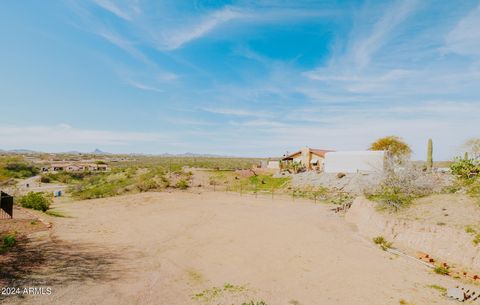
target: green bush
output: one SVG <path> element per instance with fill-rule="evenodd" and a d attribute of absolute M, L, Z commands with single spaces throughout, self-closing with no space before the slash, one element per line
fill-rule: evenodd
<path fill-rule="evenodd" d="M 189 184 L 187 180 L 183 179 L 179 180 L 176 184 L 176 187 L 183 190 L 187 189 L 189 186 Z"/>
<path fill-rule="evenodd" d="M 477 177 L 480 173 L 480 160 L 476 159 L 472 159 L 456 158 L 455 161 L 450 167 L 452 173 L 462 179 L 469 179 Z"/>
<path fill-rule="evenodd" d="M 43 175 L 40 177 L 40 182 L 45 183 L 50 183 L 51 181 L 50 177 Z"/>
<path fill-rule="evenodd" d="M 392 243 L 387 241 L 383 236 L 378 236 L 372 239 L 375 244 L 380 246 L 382 250 L 386 251 L 388 249 L 392 247 Z"/>
<path fill-rule="evenodd" d="M 45 197 L 43 193 L 35 192 L 29 192 L 29 193 L 21 197 L 19 201 L 22 207 L 29 208 L 42 211 L 44 212 L 48 210 L 50 206 L 51 202 L 50 198 Z"/>
<path fill-rule="evenodd" d="M 14 246 L 16 243 L 16 238 L 12 235 L 6 235 L 3 239 L 3 247 L 9 248 Z"/>
<path fill-rule="evenodd" d="M 449 268 L 441 266 L 436 266 L 438 267 L 435 267 L 433 271 L 438 274 L 443 275 L 448 275 L 450 271 Z"/>
<path fill-rule="evenodd" d="M 34 166 L 29 164 L 25 162 L 21 159 L 16 157 L 9 157 L 0 159 L 0 175 L 11 178 L 26 178 L 34 176 L 39 173 L 39 169 Z"/>
<path fill-rule="evenodd" d="M 473 244 L 476 245 L 480 244 L 480 230 L 477 229 L 472 226 L 468 226 L 465 228 L 465 232 L 472 235 L 473 237 Z"/>
<path fill-rule="evenodd" d="M 397 209 L 409 205 L 417 196 L 410 194 L 402 193 L 393 191 L 386 188 L 381 188 L 383 189 L 374 194 L 367 195 L 367 198 L 370 200 L 383 203 L 387 206 L 393 207 Z"/>
<path fill-rule="evenodd" d="M 156 189 L 160 186 L 158 184 L 155 180 L 151 179 L 147 179 L 149 180 L 140 181 L 137 185 L 138 190 L 142 192 L 147 192 L 147 191 Z"/>
<path fill-rule="evenodd" d="M 15 236 L 11 235 L 7 235 L 2 238 L 2 242 L 0 245 L 0 254 L 5 252 L 7 251 L 16 244 L 16 240 Z"/>

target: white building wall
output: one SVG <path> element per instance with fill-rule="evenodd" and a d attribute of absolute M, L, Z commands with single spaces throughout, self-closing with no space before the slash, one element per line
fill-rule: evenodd
<path fill-rule="evenodd" d="M 269 160 L 271 161 L 268 161 L 267 166 L 268 169 L 279 169 L 280 167 L 280 161 L 273 160 Z"/>
<path fill-rule="evenodd" d="M 326 153 L 325 157 L 324 172 L 329 173 L 337 173 L 341 172 L 346 173 L 369 172 L 382 171 L 384 170 L 385 155 L 385 151 L 345 151 L 341 152 L 330 152 Z"/>

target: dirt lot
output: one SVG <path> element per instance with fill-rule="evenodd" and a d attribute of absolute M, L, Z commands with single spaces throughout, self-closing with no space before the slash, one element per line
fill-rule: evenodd
<path fill-rule="evenodd" d="M 49 295 L 33 295 L 3 298 L 5 303 L 16 304 L 240 304 L 245 302 L 262 300 L 271 305 L 301 304 L 305 305 L 334 304 L 356 305 L 399 304 L 402 299 L 409 304 L 456 304 L 441 296 L 439 291 L 426 286 L 437 285 L 450 288 L 456 284 L 452 279 L 435 274 L 414 262 L 382 252 L 369 240 L 362 239 L 340 216 L 332 213 L 326 205 L 298 201 L 294 203 L 280 199 L 241 197 L 237 194 L 215 193 L 178 193 L 145 193 L 114 198 L 56 204 L 56 208 L 71 217 L 63 218 L 49 218 L 54 224 L 52 231 L 35 233 L 10 253 L 8 263 L 1 266 L 6 285 L 18 287 L 51 287 L 54 291 Z"/>

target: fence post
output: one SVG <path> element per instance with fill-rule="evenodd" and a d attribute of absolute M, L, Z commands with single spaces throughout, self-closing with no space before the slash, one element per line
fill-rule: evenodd
<path fill-rule="evenodd" d="M 317 195 L 315 192 L 314 197 L 314 202 L 316 205 L 317 199 Z"/>
<path fill-rule="evenodd" d="M 255 189 L 254 190 L 255 194 L 255 198 L 257 198 L 257 184 L 255 184 Z"/>

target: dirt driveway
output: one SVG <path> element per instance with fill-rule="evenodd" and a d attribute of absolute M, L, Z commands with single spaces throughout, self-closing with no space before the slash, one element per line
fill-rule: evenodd
<path fill-rule="evenodd" d="M 446 287 L 455 285 L 451 279 L 437 275 L 415 263 L 379 250 L 372 242 L 360 238 L 341 217 L 329 211 L 329 207 L 321 204 L 284 201 L 280 199 L 241 197 L 237 194 L 215 193 L 145 193 L 114 198 L 64 203 L 56 207 L 71 218 L 52 218 L 54 226 L 50 234 L 36 235 L 16 253 L 17 263 L 29 266 L 21 269 L 21 278 L 12 269 L 10 285 L 51 287 L 52 294 L 9 297 L 3 300 L 13 304 L 226 304 L 240 305 L 244 302 L 264 300 L 268 305 L 299 304 L 308 305 L 335 304 L 356 305 L 401 304 L 456 304 L 441 296 L 437 290 L 427 287 L 434 284 Z"/>

